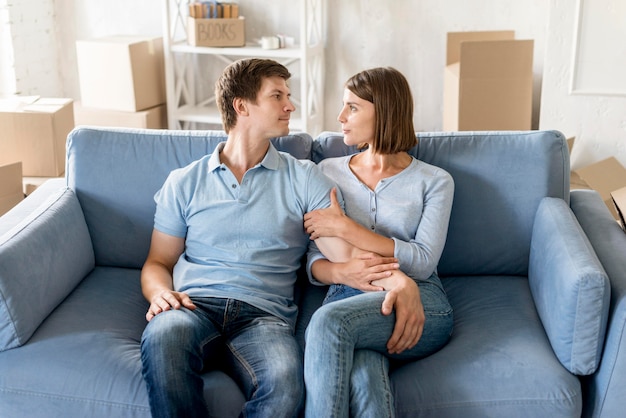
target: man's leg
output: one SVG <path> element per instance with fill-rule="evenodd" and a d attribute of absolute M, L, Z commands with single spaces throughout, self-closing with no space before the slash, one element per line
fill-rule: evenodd
<path fill-rule="evenodd" d="M 193 311 L 184 308 L 162 312 L 155 316 L 147 325 L 142 337 L 141 349 L 144 379 L 147 385 L 152 417 L 206 417 L 207 409 L 203 394 L 203 384 L 201 373 L 204 365 L 203 358 L 212 345 L 217 345 L 220 340 L 218 332 L 208 318 L 197 309 Z"/>
<path fill-rule="evenodd" d="M 230 359 L 234 377 L 238 382 L 247 399 L 242 415 L 246 417 L 265 417 L 269 418 L 288 417 L 297 417 L 302 409 L 304 392 L 302 353 L 290 326 L 282 320 L 244 303 L 233 301 L 236 305 L 231 310 L 236 311 L 237 321 L 233 322 L 233 326 L 240 326 L 235 322 L 244 322 L 248 324 L 232 334 L 226 344 L 227 350 L 226 354 Z"/>

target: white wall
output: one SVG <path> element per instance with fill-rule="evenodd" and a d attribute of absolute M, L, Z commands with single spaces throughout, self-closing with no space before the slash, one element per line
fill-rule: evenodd
<path fill-rule="evenodd" d="M 410 0 L 328 0 L 328 21 L 325 125 L 328 130 L 340 129 L 336 119 L 341 99 L 343 82 L 354 73 L 371 66 L 393 66 L 405 73 L 413 88 L 416 104 L 416 130 L 441 130 L 442 120 L 443 68 L 445 60 L 445 34 L 449 31 L 514 29 L 519 39 L 535 39 L 535 99 L 534 126 L 538 126 L 539 102 L 549 4 L 542 0 Z M 153 34 L 161 32 L 161 1 L 149 0 L 126 1 L 122 0 L 56 0 L 61 72 L 63 79 L 59 94 L 79 98 L 74 43 L 76 39 L 122 33 L 129 34 Z M 255 16 L 246 15 L 249 34 L 258 35 L 260 26 L 269 19 L 282 22 L 297 18 L 297 8 L 289 6 L 296 0 L 276 0 L 260 3 L 256 0 L 239 0 L 244 14 L 247 6 L 260 20 L 254 22 Z M 274 33 L 283 32 L 292 25 L 279 24 Z M 259 10 L 259 3 L 267 12 Z"/>
<path fill-rule="evenodd" d="M 519 39 L 535 39 L 534 65 L 535 87 L 534 127 L 555 128 L 578 138 L 572 157 L 574 166 L 588 163 L 615 154 L 626 166 L 626 146 L 622 139 L 626 133 L 626 100 L 622 97 L 593 97 L 573 96 L 567 93 L 572 61 L 575 14 L 578 0 L 340 0 L 329 0 L 327 56 L 325 125 L 328 130 L 339 129 L 336 118 L 345 79 L 357 71 L 373 66 L 390 65 L 404 72 L 411 83 L 416 101 L 416 130 L 440 130 L 442 123 L 442 77 L 445 54 L 445 33 L 450 31 L 514 29 Z M 130 34 L 160 35 L 162 30 L 162 0 L 45 0 L 54 4 L 55 31 L 38 35 L 56 41 L 57 58 L 46 59 L 49 68 L 57 74 L 44 86 L 39 82 L 23 94 L 37 94 L 36 89 L 45 90 L 51 94 L 79 99 L 75 52 L 75 40 L 121 33 Z M 295 0 L 275 0 L 268 2 L 253 0 L 240 0 L 244 14 L 246 1 L 254 5 L 248 8 L 263 19 L 255 23 L 252 16 L 247 16 L 250 26 L 246 30 L 256 35 L 267 30 L 268 22 L 290 22 L 297 17 L 297 8 L 289 7 Z M 293 30 L 293 24 L 278 23 L 275 33 Z M 42 54 L 51 44 L 43 42 L 49 46 L 34 49 L 32 54 Z M 11 0 L 11 4 L 31 4 L 31 0 Z M 595 0 L 582 0 L 594 6 Z"/>
<path fill-rule="evenodd" d="M 52 0 L 40 0 L 35 8 L 31 2 L 21 0 L 7 1 L 3 0 L 0 5 L 0 58 L 2 65 L 0 71 L 0 94 L 9 95 L 15 94 L 53 96 L 60 92 L 60 71 L 57 58 L 57 41 L 55 31 L 54 6 Z"/>
<path fill-rule="evenodd" d="M 544 0 L 402 0 L 386 1 L 366 0 L 336 1 L 329 19 L 329 40 L 326 58 L 328 70 L 326 84 L 326 102 L 329 107 L 325 113 L 327 126 L 333 127 L 341 95 L 343 82 L 352 74 L 364 68 L 375 66 L 393 66 L 404 73 L 411 83 L 416 104 L 415 129 L 427 131 L 440 130 L 442 125 L 443 70 L 445 62 L 447 32 L 460 31 L 514 29 L 518 39 L 534 39 L 535 108 L 534 127 L 537 125 L 545 40 L 547 30 L 548 6 Z"/>
<path fill-rule="evenodd" d="M 626 4 L 621 0 L 583 0 L 575 1 L 551 0 L 550 29 L 546 44 L 546 54 L 541 111 L 540 128 L 559 129 L 567 135 L 577 137 L 571 156 L 572 169 L 576 169 L 614 155 L 626 167 L 626 93 L 622 87 L 626 79 L 626 68 L 622 67 L 626 59 L 626 47 L 623 40 L 626 35 Z M 593 55 L 599 60 L 605 59 L 606 72 L 602 71 L 602 66 L 593 65 L 594 70 L 585 83 L 591 85 L 591 94 L 580 94 L 572 91 L 572 77 L 575 70 L 581 71 L 585 66 L 583 62 L 575 62 L 577 46 L 576 33 L 578 26 L 578 5 L 585 6 L 581 8 L 583 19 L 605 14 L 603 19 L 595 19 L 583 20 L 589 23 L 595 23 L 595 26 L 587 28 L 581 34 L 592 34 L 591 38 L 606 33 L 614 36 L 612 41 L 598 39 L 595 45 L 589 46 L 596 49 Z M 594 78 L 601 85 L 606 81 L 601 78 L 611 77 L 614 72 L 609 67 L 616 58 L 622 63 L 617 75 L 615 95 L 609 91 L 604 94 L 593 94 Z M 585 45 L 584 35 L 580 45 Z"/>

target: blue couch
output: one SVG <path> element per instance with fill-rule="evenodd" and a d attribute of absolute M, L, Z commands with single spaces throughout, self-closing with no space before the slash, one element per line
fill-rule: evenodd
<path fill-rule="evenodd" d="M 626 344 L 623 340 L 626 321 L 626 237 L 595 192 L 569 191 L 569 158 L 565 138 L 556 131 L 511 132 L 419 133 L 419 144 L 410 152 L 421 160 L 443 167 L 454 177 L 456 188 L 448 238 L 438 269 L 455 311 L 455 327 L 450 343 L 439 352 L 421 361 L 394 366 L 392 376 L 398 417 L 530 417 L 621 416 L 626 406 L 621 392 L 626 380 Z M 170 171 L 211 152 L 226 136 L 220 131 L 163 131 L 78 127 L 68 136 L 66 177 L 46 183 L 0 220 L 0 417 L 149 417 L 148 399 L 142 376 L 139 344 L 147 306 L 140 289 L 140 269 L 148 251 L 154 211 L 153 195 Z M 316 161 L 357 151 L 344 145 L 340 135 L 326 132 L 314 140 L 304 132 L 272 140 L 279 150 Z M 205 397 L 214 417 L 237 416 L 244 399 L 236 384 L 221 370 L 210 370 L 204 375 Z M 295 294 L 300 307 L 297 335 L 301 342 L 308 319 L 321 302 L 325 288 L 313 286 L 302 276 Z"/>

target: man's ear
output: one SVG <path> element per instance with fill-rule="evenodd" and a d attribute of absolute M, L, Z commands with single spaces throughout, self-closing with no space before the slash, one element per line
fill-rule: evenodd
<path fill-rule="evenodd" d="M 248 105 L 247 101 L 241 98 L 236 98 L 234 99 L 233 100 L 233 107 L 238 116 L 247 116 L 248 114 Z"/>

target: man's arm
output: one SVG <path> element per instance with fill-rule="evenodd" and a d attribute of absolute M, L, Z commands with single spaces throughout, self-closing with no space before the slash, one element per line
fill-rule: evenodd
<path fill-rule="evenodd" d="M 174 266 L 184 250 L 185 242 L 184 238 L 172 236 L 161 232 L 155 229 L 152 234 L 152 239 L 149 253 L 141 273 L 141 282 L 143 295 L 150 302 L 150 306 L 146 314 L 146 319 L 149 321 L 155 316 L 160 313 L 171 309 L 179 309 L 184 306 L 190 309 L 195 309 L 195 306 L 187 294 L 174 291 L 173 286 L 173 278 L 172 274 Z"/>

